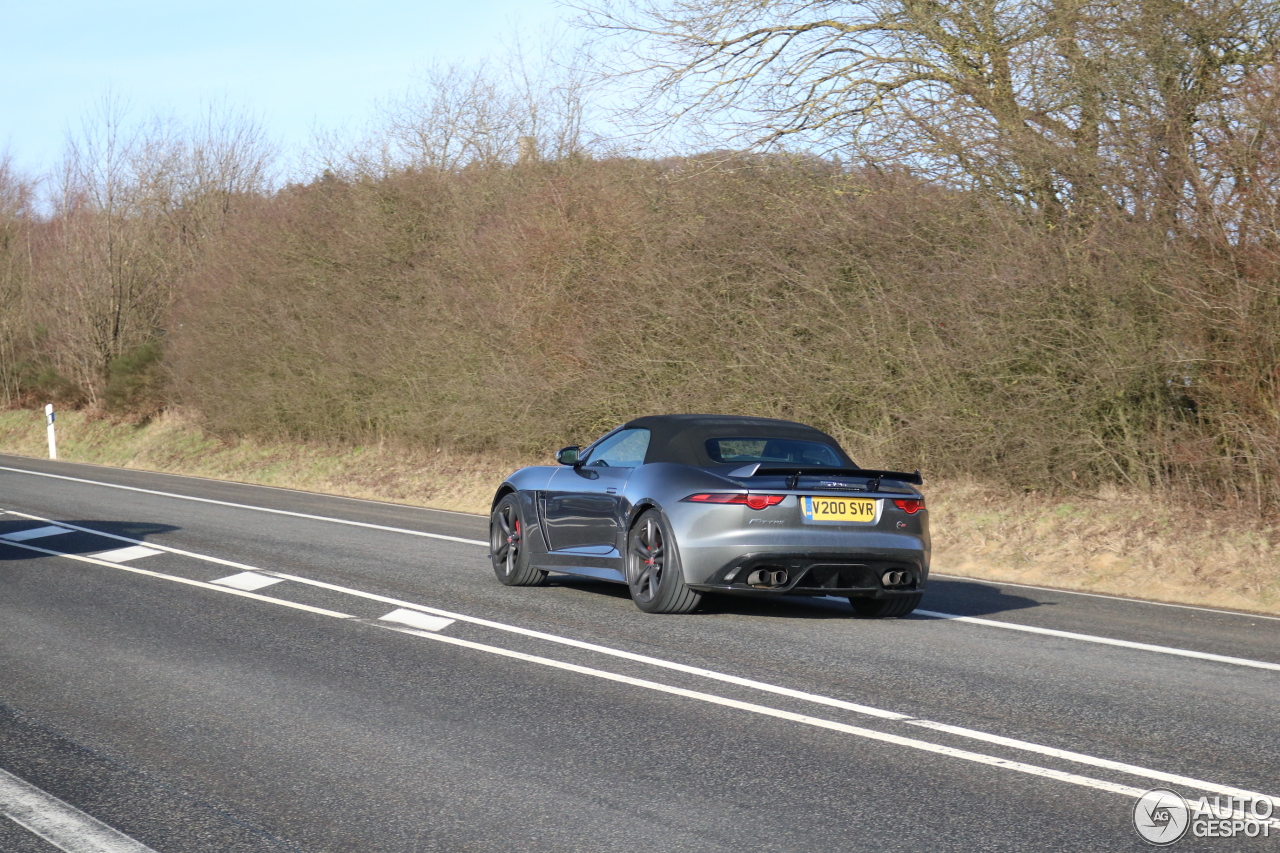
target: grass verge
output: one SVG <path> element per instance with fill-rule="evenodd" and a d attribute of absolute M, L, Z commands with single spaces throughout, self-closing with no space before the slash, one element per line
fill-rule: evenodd
<path fill-rule="evenodd" d="M 1067 498 L 1032 494 L 974 481 L 934 481 L 927 484 L 935 551 L 933 565 L 936 572 L 1189 604 L 1280 614 L 1280 527 L 1240 508 L 1205 509 L 1188 507 L 1145 494 L 1110 490 Z M 512 469 L 538 460 L 459 454 L 450 451 L 378 444 L 358 446 L 220 440 L 205 433 L 192 418 L 171 411 L 143 426 L 68 411 L 58 419 L 59 456 L 65 460 L 208 477 L 469 512 L 486 512 L 496 484 Z M 0 412 L 0 452 L 37 457 L 47 455 L 42 412 L 12 410 Z"/>

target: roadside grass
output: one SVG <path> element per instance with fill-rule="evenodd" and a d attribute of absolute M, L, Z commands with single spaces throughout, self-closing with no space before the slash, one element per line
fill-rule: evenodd
<path fill-rule="evenodd" d="M 934 547 L 933 565 L 935 572 L 1140 598 L 1150 600 L 1280 614 L 1280 525 L 1262 520 L 1250 508 L 1223 507 L 1210 510 L 1178 504 L 1151 494 L 1107 488 L 1088 496 L 1054 497 L 969 480 L 927 483 Z"/>
<path fill-rule="evenodd" d="M 168 411 L 144 425 L 71 411 L 58 413 L 57 434 L 59 460 L 189 475 L 470 512 L 486 512 L 496 483 L 514 468 L 527 462 L 398 446 L 391 443 L 355 446 L 319 443 L 263 442 L 251 439 L 228 441 L 209 435 L 184 413 Z M 40 411 L 0 410 L 0 452 L 42 458 L 48 457 L 43 415 Z"/>
<path fill-rule="evenodd" d="M 1280 526 L 1243 507 L 1192 508 L 1153 495 L 1107 488 L 1093 494 L 1048 495 L 970 480 L 934 480 L 926 484 L 934 542 L 934 572 L 1118 595 L 1159 601 L 1280 614 Z M 202 431 L 195 419 L 172 410 L 143 425 L 70 411 L 57 417 L 59 457 L 63 460 L 206 477 L 476 513 L 486 513 L 495 485 L 514 468 L 544 460 L 459 453 L 387 442 L 357 446 L 219 439 Z M 0 410 L 0 452 L 42 458 L 48 455 L 42 411 Z"/>

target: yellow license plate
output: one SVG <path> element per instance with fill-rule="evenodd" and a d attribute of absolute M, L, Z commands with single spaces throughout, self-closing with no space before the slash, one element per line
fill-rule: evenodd
<path fill-rule="evenodd" d="M 801 503 L 805 519 L 809 521 L 837 521 L 869 523 L 876 521 L 878 500 L 872 499 L 848 498 L 834 498 L 814 496 L 803 496 Z"/>

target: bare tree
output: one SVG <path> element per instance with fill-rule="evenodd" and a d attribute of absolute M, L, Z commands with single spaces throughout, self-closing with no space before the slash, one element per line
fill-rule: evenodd
<path fill-rule="evenodd" d="M 533 139 L 540 154 L 554 160 L 583 154 L 600 145 L 600 136 L 591 130 L 597 117 L 593 114 L 594 102 L 600 94 L 594 86 L 595 74 L 591 69 L 596 60 L 583 45 L 571 45 L 562 38 L 549 37 L 540 54 L 533 55 L 525 44 L 517 39 L 507 49 L 511 86 L 519 105 L 519 122 L 523 135 Z"/>
<path fill-rule="evenodd" d="M 872 163 L 895 164 L 942 179 L 984 187 L 1059 217 L 1070 209 L 1093 210 L 1109 204 L 1168 216 L 1197 193 L 1202 124 L 1215 105 L 1231 97 L 1235 86 L 1275 56 L 1280 9 L 1272 0 L 1138 0 L 1130 5 L 1104 0 L 842 0 L 601 0 L 586 7 L 586 20 L 603 33 L 621 36 L 632 45 L 632 59 L 618 70 L 645 78 L 662 124 L 708 116 L 725 123 L 752 144 L 798 143 L 848 151 Z"/>
<path fill-rule="evenodd" d="M 1207 124 L 1203 134 L 1203 159 L 1207 163 L 1198 195 L 1204 200 L 1197 208 L 1199 230 L 1214 235 L 1217 243 L 1233 245 L 1239 251 L 1251 246 L 1264 247 L 1280 261 L 1280 67 L 1273 65 L 1253 74 L 1241 85 L 1238 97 L 1224 103 Z"/>
<path fill-rule="evenodd" d="M 453 170 L 472 162 L 484 164 L 508 160 L 514 156 L 521 129 L 517 120 L 520 105 L 514 94 L 500 85 L 485 66 L 437 65 L 424 71 L 418 85 L 401 99 L 383 106 L 382 114 L 387 136 L 398 154 L 412 166 Z"/>
<path fill-rule="evenodd" d="M 274 149 L 259 126 L 244 115 L 212 108 L 191 127 L 169 118 L 134 121 L 125 102 L 109 94 L 69 141 L 57 181 L 49 249 L 39 272 L 44 293 L 42 322 L 50 333 L 49 352 L 57 367 L 95 399 L 113 360 L 159 338 L 178 277 L 190 265 L 203 238 L 224 221 L 236 198 L 269 189 Z"/>
<path fill-rule="evenodd" d="M 321 166 L 333 172 L 378 175 L 405 168 L 453 171 L 469 165 L 508 164 L 527 159 L 530 152 L 553 160 L 586 152 L 594 141 L 587 128 L 590 90 L 582 53 L 562 50 L 555 43 L 533 57 L 519 41 L 507 48 L 505 64 L 437 64 L 427 67 L 402 95 L 377 104 L 373 121 L 361 140 L 345 142 L 335 134 L 323 134 L 319 142 Z"/>
<path fill-rule="evenodd" d="M 19 391 L 18 363 L 25 344 L 29 344 L 33 331 L 25 321 L 24 307 L 30 270 L 30 246 L 29 241 L 32 213 L 33 182 L 19 174 L 13 164 L 11 156 L 6 152 L 0 156 L 0 302 L 5 308 L 0 314 L 0 406 L 12 403 Z"/>
<path fill-rule="evenodd" d="M 119 98 L 108 95 L 83 125 L 81 133 L 69 141 L 58 182 L 56 245 L 43 272 L 52 349 L 61 368 L 92 394 L 99 386 L 111 360 L 155 334 L 165 302 L 165 257 L 142 222 L 148 200 L 142 191 L 146 184 L 164 183 L 154 175 L 140 175 L 135 171 L 147 142 L 164 150 L 170 146 L 154 137 L 167 135 L 169 128 L 158 125 L 149 141 L 140 127 L 129 121 L 127 106 Z"/>

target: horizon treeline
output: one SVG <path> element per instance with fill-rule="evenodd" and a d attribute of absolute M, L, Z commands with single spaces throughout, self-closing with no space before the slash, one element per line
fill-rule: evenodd
<path fill-rule="evenodd" d="M 425 96 L 387 106 L 382 124 L 346 150 L 328 152 L 314 179 L 276 185 L 267 135 L 249 121 L 210 119 L 189 127 L 127 126 L 110 110 L 70 150 L 45 208 L 34 204 L 32 180 L 0 167 L 0 404 L 74 406 L 138 420 L 181 405 L 218 434 L 363 443 L 373 440 L 541 456 L 645 413 L 704 411 L 806 420 L 833 433 L 862 465 L 974 476 L 1036 489 L 1094 488 L 1107 482 L 1280 513 L 1280 76 L 1267 60 L 1231 70 L 1218 47 L 1216 71 L 1180 82 L 1156 74 L 1173 51 L 1152 52 L 1149 114 L 1110 112 L 1099 80 L 1133 87 L 1137 66 L 1080 86 L 1096 109 L 1073 149 L 990 127 L 973 138 L 975 165 L 947 173 L 922 147 L 896 164 L 848 146 L 838 158 L 814 136 L 788 150 L 720 150 L 666 157 L 623 155 L 587 133 L 585 88 L 505 90 L 480 73 L 437 71 Z M 958 112 L 936 126 L 966 134 Z"/>

